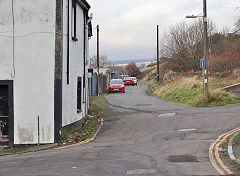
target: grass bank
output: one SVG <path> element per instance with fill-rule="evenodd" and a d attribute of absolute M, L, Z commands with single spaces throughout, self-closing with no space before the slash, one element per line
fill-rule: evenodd
<path fill-rule="evenodd" d="M 156 66 L 152 66 L 154 67 L 150 67 L 142 69 L 142 75 L 141 81 L 149 85 L 151 94 L 155 96 L 164 100 L 170 101 L 182 104 L 186 104 L 195 107 L 202 107 L 214 105 L 224 105 L 229 104 L 240 103 L 240 99 L 229 93 L 225 91 L 221 90 L 221 88 L 240 82 L 240 77 L 223 78 L 215 77 L 213 76 L 209 78 L 209 96 L 203 96 L 202 89 L 202 84 L 201 73 L 197 74 L 179 74 L 171 72 L 167 75 L 170 80 L 165 80 L 161 83 L 158 84 L 155 82 L 156 78 Z"/>
<path fill-rule="evenodd" d="M 202 81 L 199 77 L 195 76 L 191 77 L 179 77 L 173 80 L 165 82 L 166 83 L 156 84 L 151 84 L 150 87 L 152 95 L 160 98 L 165 100 L 188 105 L 197 107 L 201 107 L 213 105 L 224 105 L 229 104 L 240 103 L 240 99 L 236 97 L 225 91 L 223 91 L 219 88 L 231 84 L 231 81 L 227 82 L 225 79 L 225 81 L 219 80 L 216 78 L 210 78 L 209 81 L 211 85 L 210 87 L 209 94 L 208 96 L 204 96 L 202 93 Z"/>

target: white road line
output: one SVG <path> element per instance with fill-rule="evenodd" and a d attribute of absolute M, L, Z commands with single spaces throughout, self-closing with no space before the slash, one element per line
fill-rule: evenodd
<path fill-rule="evenodd" d="M 197 129 L 193 128 L 191 129 L 181 129 L 177 131 L 182 132 L 186 132 L 193 131 L 197 131 Z"/>
<path fill-rule="evenodd" d="M 145 174 L 143 175 L 148 174 L 155 174 L 156 173 L 156 169 L 140 169 L 136 170 L 127 170 L 127 175 L 134 175 Z"/>
<path fill-rule="evenodd" d="M 124 105 L 120 105 L 121 107 L 128 108 L 128 107 Z"/>
<path fill-rule="evenodd" d="M 176 115 L 176 113 L 163 113 L 165 114 L 160 114 L 159 117 L 171 117 Z"/>

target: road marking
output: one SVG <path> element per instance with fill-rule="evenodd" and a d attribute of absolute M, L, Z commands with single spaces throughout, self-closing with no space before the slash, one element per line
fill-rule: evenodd
<path fill-rule="evenodd" d="M 127 175 L 134 175 L 145 174 L 143 175 L 148 174 L 155 174 L 156 173 L 156 169 L 141 169 L 137 170 L 127 170 Z"/>
<path fill-rule="evenodd" d="M 121 109 L 110 105 L 108 105 L 110 108 L 115 109 Z"/>
<path fill-rule="evenodd" d="M 163 113 L 165 114 L 160 114 L 159 117 L 171 117 L 176 115 L 176 113 Z"/>
<path fill-rule="evenodd" d="M 222 143 L 224 141 L 228 138 L 227 137 L 240 130 L 240 128 L 236 128 L 232 130 L 219 136 L 210 146 L 209 149 L 209 157 L 210 161 L 213 166 L 218 172 L 221 175 L 225 175 L 225 171 L 228 174 L 233 174 L 231 170 L 226 166 L 225 165 L 220 158 L 218 149 L 219 147 Z M 213 150 L 215 150 L 215 153 L 214 153 L 213 155 Z M 215 161 L 214 157 L 214 154 L 216 159 Z M 221 168 L 218 166 L 219 164 L 221 167 Z M 215 145 L 215 149 L 214 147 Z"/>
<path fill-rule="evenodd" d="M 222 140 L 215 145 L 215 156 L 218 162 L 225 171 L 229 174 L 233 174 L 231 170 L 229 169 L 228 168 L 228 167 L 224 165 L 224 164 L 220 158 L 218 149 L 221 143 L 226 140 L 226 138 L 232 134 L 232 133 L 225 135 Z"/>
<path fill-rule="evenodd" d="M 186 132 L 193 131 L 197 131 L 197 129 L 193 128 L 191 129 L 181 129 L 177 131 L 182 132 Z"/>
<path fill-rule="evenodd" d="M 232 146 L 233 140 L 238 134 L 238 132 L 236 132 L 229 140 L 228 145 L 228 149 L 227 149 L 229 157 L 230 157 L 230 159 L 236 162 L 237 162 L 237 160 L 234 155 L 233 150 L 233 146 L 232 148 L 233 144 Z"/>

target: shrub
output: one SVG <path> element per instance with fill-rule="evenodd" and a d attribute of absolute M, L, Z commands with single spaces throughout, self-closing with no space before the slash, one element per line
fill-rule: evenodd
<path fill-rule="evenodd" d="M 125 66 L 125 68 L 127 75 L 134 77 L 136 77 L 139 73 L 140 75 L 140 69 L 137 67 L 135 62 L 133 62 L 129 63 L 129 64 Z"/>

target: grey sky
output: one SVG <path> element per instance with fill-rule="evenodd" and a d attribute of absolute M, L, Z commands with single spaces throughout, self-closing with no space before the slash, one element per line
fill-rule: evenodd
<path fill-rule="evenodd" d="M 194 19 L 185 19 L 185 15 L 196 15 L 202 12 L 202 0 L 87 0 L 91 6 L 91 11 L 94 16 L 93 21 L 94 35 L 90 42 L 90 56 L 95 55 L 96 51 L 96 32 L 95 28 L 98 23 L 100 26 L 100 50 L 101 54 L 106 54 L 110 60 L 124 60 L 131 59 L 154 58 L 155 54 L 155 45 L 156 41 L 155 37 L 156 33 L 156 25 L 159 24 L 161 33 L 162 34 L 168 30 L 169 26 L 185 20 L 190 21 Z M 226 27 L 232 29 L 238 13 L 240 15 L 240 10 L 236 10 L 234 7 L 240 7 L 240 0 L 207 0 L 208 8 L 208 17 L 216 24 L 219 29 Z"/>

